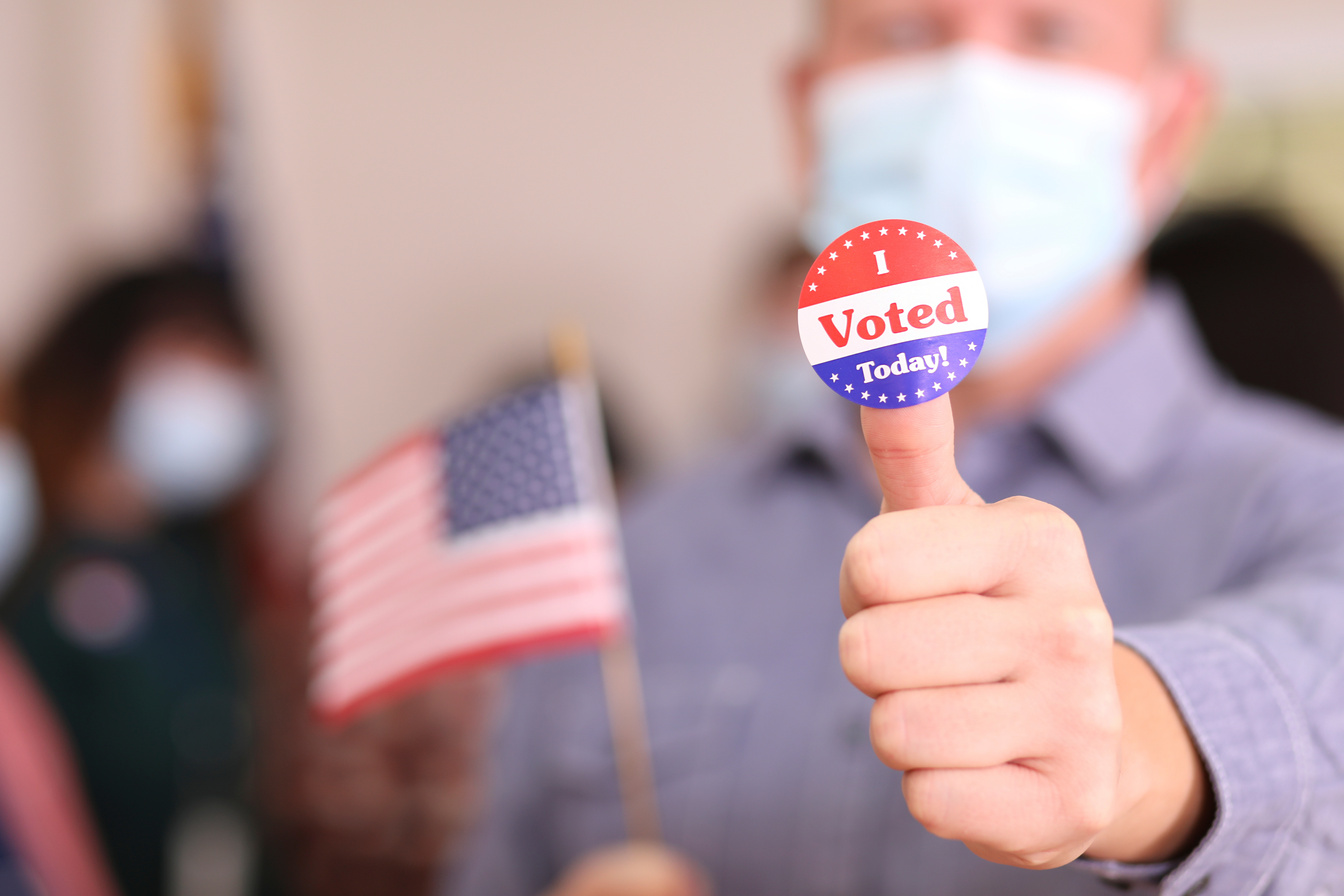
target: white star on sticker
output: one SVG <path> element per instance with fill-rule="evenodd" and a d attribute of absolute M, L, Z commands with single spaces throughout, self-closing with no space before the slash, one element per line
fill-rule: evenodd
<path fill-rule="evenodd" d="M 954 260 L 958 257 L 958 253 L 954 251 L 953 251 L 949 253 L 949 258 Z"/>
<path fill-rule="evenodd" d="M 947 376 L 949 381 L 955 381 L 958 375 L 954 372 L 949 372 Z"/>
<path fill-rule="evenodd" d="M 852 384 L 847 384 L 845 388 L 846 393 L 851 393 L 853 392 L 853 388 Z"/>
<path fill-rule="evenodd" d="M 866 400 L 869 398 L 870 394 L 868 391 L 864 391 L 861 395 L 862 399 Z"/>
<path fill-rule="evenodd" d="M 870 236 L 868 232 L 864 232 L 862 233 L 861 234 L 861 239 L 867 241 L 870 237 Z"/>
<path fill-rule="evenodd" d="M 884 236 L 888 235 L 888 229 L 884 227 L 879 230 L 879 235 Z"/>
<path fill-rule="evenodd" d="M 970 343 L 968 346 L 969 350 L 974 351 L 977 349 L 977 345 L 974 343 Z"/>
<path fill-rule="evenodd" d="M 924 232 L 920 232 L 917 234 L 917 238 L 921 240 L 925 239 L 925 234 Z"/>
<path fill-rule="evenodd" d="M 887 396 L 884 394 L 879 396 L 879 400 L 882 404 L 887 402 Z"/>
<path fill-rule="evenodd" d="M 902 403 L 906 401 L 907 397 L 904 393 L 898 394 L 897 398 L 898 402 L 902 402 Z"/>
<path fill-rule="evenodd" d="M 831 382 L 838 382 L 838 374 L 832 374 L 831 377 Z"/>
<path fill-rule="evenodd" d="M 817 291 L 818 287 L 818 285 L 814 283 L 809 285 L 809 290 L 813 292 Z"/>
<path fill-rule="evenodd" d="M 907 234 L 907 229 L 903 227 L 898 230 L 898 235 L 899 235 L 903 236 Z"/>
<path fill-rule="evenodd" d="M 818 272 L 819 274 L 824 276 L 826 273 L 826 267 L 822 266 L 818 268 Z"/>
<path fill-rule="evenodd" d="M 941 391 L 942 387 L 940 383 L 935 382 L 934 384 L 933 382 L 933 389 L 936 391 Z"/>
<path fill-rule="evenodd" d="M 967 359 L 964 358 L 959 360 L 960 366 L 965 367 L 968 363 Z"/>
<path fill-rule="evenodd" d="M 921 388 L 916 391 L 916 395 L 919 399 L 925 397 L 925 392 Z"/>
<path fill-rule="evenodd" d="M 834 252 L 830 252 L 830 259 L 833 260 L 837 260 L 838 258 L 838 253 Z"/>
<path fill-rule="evenodd" d="M 852 241 L 847 240 L 844 244 L 844 248 L 852 248 Z"/>
<path fill-rule="evenodd" d="M 943 244 L 941 240 L 935 240 L 934 243 L 935 248 L 941 248 Z"/>

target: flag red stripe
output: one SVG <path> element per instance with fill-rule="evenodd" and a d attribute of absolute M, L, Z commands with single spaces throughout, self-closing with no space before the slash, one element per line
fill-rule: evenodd
<path fill-rule="evenodd" d="M 447 563 L 425 564 L 413 575 L 407 574 L 397 585 L 383 588 L 370 597 L 319 620 L 315 629 L 323 639 L 339 643 L 351 636 L 346 633 L 368 627 L 376 627 L 380 621 L 390 618 L 412 618 L 427 612 L 429 606 L 450 605 L 467 608 L 492 601 L 494 596 L 551 579 L 564 580 L 592 569 L 619 573 L 609 543 L 595 539 L 586 544 L 576 542 L 570 550 L 523 564 L 505 564 L 485 574 L 463 577 Z"/>
<path fill-rule="evenodd" d="M 558 577 L 548 582 L 487 593 L 468 603 L 444 599 L 444 591 L 433 583 L 428 583 L 408 600 L 397 603 L 399 612 L 381 615 L 370 621 L 362 620 L 332 627 L 320 634 L 315 644 L 316 655 L 323 659 L 344 656 L 357 656 L 365 652 L 376 652 L 385 641 L 450 623 L 486 619 L 494 615 L 507 616 L 523 604 L 545 600 L 558 593 L 581 594 L 586 587 L 596 591 L 614 587 L 620 582 L 617 570 L 598 568 L 565 578 Z"/>
<path fill-rule="evenodd" d="M 364 539 L 377 532 L 390 521 L 398 519 L 409 511 L 419 514 L 433 514 L 442 518 L 444 509 L 440 502 L 441 485 L 428 481 L 423 473 L 418 473 L 402 482 L 395 483 L 376 501 L 371 501 L 350 510 L 340 520 L 327 525 L 319 534 L 314 547 L 315 556 L 322 558 L 335 558 L 344 550 L 350 549 Z"/>
<path fill-rule="evenodd" d="M 399 631 L 389 631 L 378 639 L 363 642 L 358 650 L 347 650 L 323 663 L 316 684 L 322 692 L 343 681 L 365 681 L 399 673 L 402 669 L 417 665 L 431 654 L 463 649 L 463 645 L 512 637 L 527 637 L 560 623 L 568 624 L 577 619 L 589 621 L 618 618 L 620 614 L 619 583 L 609 578 L 604 582 L 595 577 L 551 587 L 501 596 L 500 605 L 512 607 L 514 612 L 477 611 L 465 614 L 447 614 L 435 625 L 410 626 Z M 529 613 L 515 612 L 521 606 L 527 606 Z"/>
<path fill-rule="evenodd" d="M 318 716 L 331 726 L 341 726 L 369 708 L 412 692 L 440 676 L 484 665 L 491 665 L 522 660 L 546 652 L 556 651 L 602 641 L 621 628 L 621 620 L 608 623 L 579 624 L 570 629 L 544 633 L 525 641 L 505 640 L 495 643 L 483 644 L 469 652 L 448 655 L 436 662 L 371 685 L 356 697 L 344 702 L 318 705 Z"/>
<path fill-rule="evenodd" d="M 456 578 L 467 579 L 511 566 L 538 562 L 584 548 L 598 540 L 615 549 L 614 538 L 605 526 L 584 523 L 584 529 L 566 537 L 548 533 L 531 544 L 509 544 L 478 556 L 453 556 L 450 547 L 435 544 L 426 546 L 422 568 L 419 564 L 413 570 L 405 570 L 397 577 L 370 576 L 352 581 L 322 582 L 319 593 L 318 622 L 323 625 L 335 614 L 346 612 L 354 605 L 362 601 L 375 599 L 381 592 L 408 587 L 414 580 L 413 576 L 425 574 L 449 563 Z"/>
<path fill-rule="evenodd" d="M 376 480 L 377 475 L 397 465 L 411 455 L 423 455 L 428 451 L 441 450 L 442 444 L 439 434 L 433 431 L 421 431 L 411 435 L 375 457 L 339 481 L 327 491 L 323 507 L 339 505 L 343 497 L 357 492 L 368 483 Z M 319 511 L 318 521 L 319 527 L 325 525 L 328 519 L 328 513 L 325 509 Z"/>
<path fill-rule="evenodd" d="M 442 459 L 438 451 L 422 451 L 417 454 L 407 454 L 387 470 L 379 471 L 379 475 L 370 475 L 367 481 L 343 494 L 327 497 L 317 513 L 318 549 L 326 550 L 351 538 L 361 530 L 368 520 L 397 507 L 403 501 L 412 499 L 436 506 L 440 498 L 443 476 Z"/>
<path fill-rule="evenodd" d="M 478 627 L 468 632 L 442 630 L 423 633 L 413 641 L 401 646 L 394 652 L 375 657 L 366 657 L 360 662 L 326 666 L 314 683 L 314 693 L 319 702 L 338 703 L 350 699 L 352 694 L 435 660 L 441 656 L 472 651 L 482 643 L 497 643 L 507 640 L 528 640 L 546 631 L 584 625 L 609 623 L 619 619 L 620 615 L 601 608 L 580 609 L 571 597 L 562 596 L 544 606 L 530 608 L 533 620 L 529 625 Z"/>
<path fill-rule="evenodd" d="M 427 510 L 420 507 L 411 507 L 359 544 L 353 545 L 337 556 L 318 557 L 317 583 L 323 590 L 331 591 L 340 587 L 343 582 L 358 579 L 380 569 L 388 563 L 419 555 L 429 546 L 441 546 L 444 541 L 443 517 L 437 508 Z"/>

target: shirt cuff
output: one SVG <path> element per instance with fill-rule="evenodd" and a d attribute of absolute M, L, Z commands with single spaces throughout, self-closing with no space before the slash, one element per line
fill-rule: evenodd
<path fill-rule="evenodd" d="M 1280 864 L 1307 799 L 1310 760 L 1308 736 L 1302 714 L 1281 678 L 1251 644 L 1220 626 L 1199 620 L 1170 624 L 1128 628 L 1117 631 L 1115 638 L 1140 654 L 1163 680 L 1193 737 L 1211 780 L 1216 811 L 1212 827 L 1191 854 L 1172 868 L 1151 865 L 1137 866 L 1111 862 L 1082 862 L 1078 864 L 1110 880 L 1136 882 L 1162 875 L 1161 893 L 1176 896 L 1262 893 Z"/>

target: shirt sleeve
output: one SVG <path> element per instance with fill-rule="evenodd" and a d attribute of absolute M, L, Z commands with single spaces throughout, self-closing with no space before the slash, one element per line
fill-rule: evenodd
<path fill-rule="evenodd" d="M 1241 549 L 1243 571 L 1227 589 L 1201 604 L 1195 613 L 1177 622 L 1118 630 L 1116 638 L 1140 653 L 1165 682 L 1202 756 L 1211 781 L 1217 813 L 1209 831 L 1192 853 L 1172 868 L 1083 863 L 1111 880 L 1160 879 L 1160 892 L 1171 896 L 1344 893 L 1344 699 L 1344 472 L 1317 468 L 1318 475 L 1287 476 L 1246 509 L 1249 536 Z"/>

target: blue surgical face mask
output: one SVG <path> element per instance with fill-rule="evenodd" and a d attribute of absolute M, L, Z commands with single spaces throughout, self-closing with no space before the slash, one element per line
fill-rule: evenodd
<path fill-rule="evenodd" d="M 39 504 L 36 483 L 29 457 L 22 443 L 10 432 L 0 429 L 0 587 L 7 582 L 32 544 L 38 526 Z"/>
<path fill-rule="evenodd" d="M 112 435 L 119 457 L 146 490 L 152 502 L 164 512 L 204 511 L 229 498 L 251 478 L 264 456 L 270 435 L 267 409 L 259 384 L 249 377 L 203 362 L 186 359 L 159 363 L 131 378 L 115 407 Z"/>
<path fill-rule="evenodd" d="M 741 375 L 746 387 L 746 398 L 749 402 L 752 422 L 768 429 L 804 424 L 824 406 L 837 400 L 835 394 L 824 384 L 811 367 L 799 363 L 799 349 L 797 343 L 764 339 L 756 344 L 752 344 L 744 354 Z"/>
<path fill-rule="evenodd" d="M 811 101 L 818 153 L 804 235 L 818 250 L 846 230 L 880 218 L 909 218 L 940 228 L 964 246 L 985 279 L 992 326 L 984 348 L 987 362 L 1011 356 L 1030 344 L 1046 320 L 1131 261 L 1144 231 L 1136 188 L 1137 154 L 1145 121 L 1145 106 L 1136 88 L 1121 79 L 1077 67 L 1027 60 L 987 48 L 961 47 L 921 60 L 877 63 L 832 74 L 818 84 Z"/>

